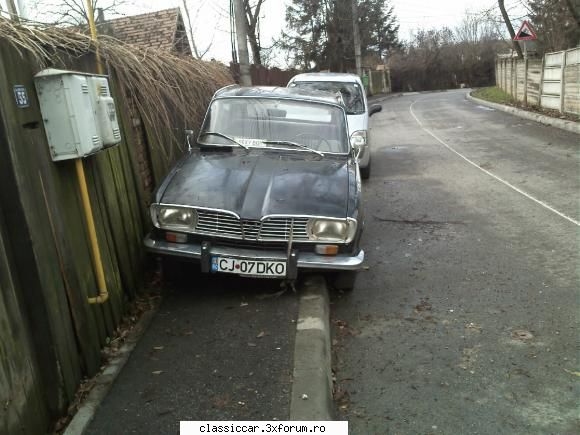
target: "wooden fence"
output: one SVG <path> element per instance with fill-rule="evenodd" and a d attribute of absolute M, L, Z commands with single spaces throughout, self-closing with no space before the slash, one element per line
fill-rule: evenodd
<path fill-rule="evenodd" d="M 580 47 L 569 50 L 546 54 L 542 59 L 530 59 L 522 60 L 511 58 L 498 58 L 496 65 L 496 82 L 499 87 L 508 93 L 515 99 L 527 105 L 538 106 L 572 114 L 580 115 Z"/>
<path fill-rule="evenodd" d="M 123 317 L 128 303 L 142 286 L 144 258 L 142 239 L 150 224 L 146 207 L 154 186 L 158 184 L 172 162 L 163 155 L 127 96 L 119 95 L 114 77 L 109 81 L 120 117 L 123 143 L 84 160 L 85 168 L 110 299 L 102 305 L 89 305 L 86 298 L 96 295 L 97 289 L 73 160 L 52 163 L 32 78 L 39 68 L 27 53 L 0 41 L 0 359 L 0 434 L 46 434 L 55 419 L 65 414 L 82 378 L 95 375 L 101 364 L 101 349 L 114 334 Z M 94 72 L 94 60 L 89 54 L 81 58 L 71 58 L 77 71 Z M 14 86 L 24 86 L 30 101 L 29 107 L 19 109 L 14 98 Z M 179 150 L 170 154 L 178 158 Z"/>
<path fill-rule="evenodd" d="M 269 68 L 259 65 L 251 65 L 250 66 L 250 72 L 253 86 L 274 86 L 285 87 L 290 79 L 299 72 L 295 70 L 282 70 L 278 68 Z M 236 83 L 239 83 L 240 69 L 239 64 L 230 63 L 230 71 Z"/>

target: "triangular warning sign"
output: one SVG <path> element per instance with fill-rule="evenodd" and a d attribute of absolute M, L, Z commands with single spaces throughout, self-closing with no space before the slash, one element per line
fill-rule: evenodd
<path fill-rule="evenodd" d="M 537 38 L 536 34 L 531 25 L 527 20 L 525 20 L 520 27 L 514 38 L 514 40 L 521 40 L 525 41 L 528 40 L 536 40 Z"/>

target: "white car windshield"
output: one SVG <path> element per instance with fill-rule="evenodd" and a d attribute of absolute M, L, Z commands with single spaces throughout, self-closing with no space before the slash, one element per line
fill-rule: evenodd
<path fill-rule="evenodd" d="M 198 140 L 201 145 L 240 146 L 246 148 L 280 148 L 321 153 L 349 153 L 347 129 L 343 110 L 333 105 L 286 99 L 234 97 L 217 99 L 211 105 Z"/>
<path fill-rule="evenodd" d="M 296 87 L 302 89 L 308 89 L 341 94 L 345 105 L 347 114 L 365 114 L 365 109 L 364 100 L 362 90 L 358 83 L 349 82 L 319 81 L 305 82 L 307 81 L 297 81 L 290 84 L 290 87 Z"/>

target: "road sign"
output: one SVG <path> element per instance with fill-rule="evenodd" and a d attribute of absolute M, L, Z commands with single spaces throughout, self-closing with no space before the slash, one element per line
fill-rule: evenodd
<path fill-rule="evenodd" d="M 536 34 L 530 23 L 526 20 L 524 20 L 515 37 L 514 36 L 514 40 L 523 41 L 534 40 L 538 39 Z"/>

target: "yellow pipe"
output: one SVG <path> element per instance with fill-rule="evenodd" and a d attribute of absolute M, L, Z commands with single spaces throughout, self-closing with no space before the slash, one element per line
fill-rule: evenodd
<path fill-rule="evenodd" d="M 97 31 L 94 16 L 94 12 L 91 0 L 86 0 L 87 16 L 88 16 L 91 38 L 96 46 L 95 52 L 96 60 L 96 65 L 98 74 L 104 74 L 104 70 L 101 59 L 100 54 L 98 47 L 98 42 Z"/>
<path fill-rule="evenodd" d="M 98 242 L 91 204 L 86 181 L 82 159 L 76 159 L 75 164 L 87 226 L 90 242 L 94 266 L 98 287 L 98 296 L 88 298 L 89 304 L 98 304 L 106 302 L 109 296 L 106 283 L 103 265 Z M 97 35 L 96 28 L 91 0 L 86 0 L 87 10 L 92 40 L 97 44 L 97 39 Z M 96 56 L 97 72 L 103 75 L 103 68 L 99 52 L 97 45 L 95 50 Z"/>
<path fill-rule="evenodd" d="M 92 209 L 87 186 L 82 159 L 76 159 L 75 164 L 79 185 L 83 207 L 87 224 L 94 265 L 99 291 L 99 296 L 88 298 L 89 303 L 93 304 L 105 302 L 108 298 L 108 294 L 103 265 L 100 253 Z"/>

